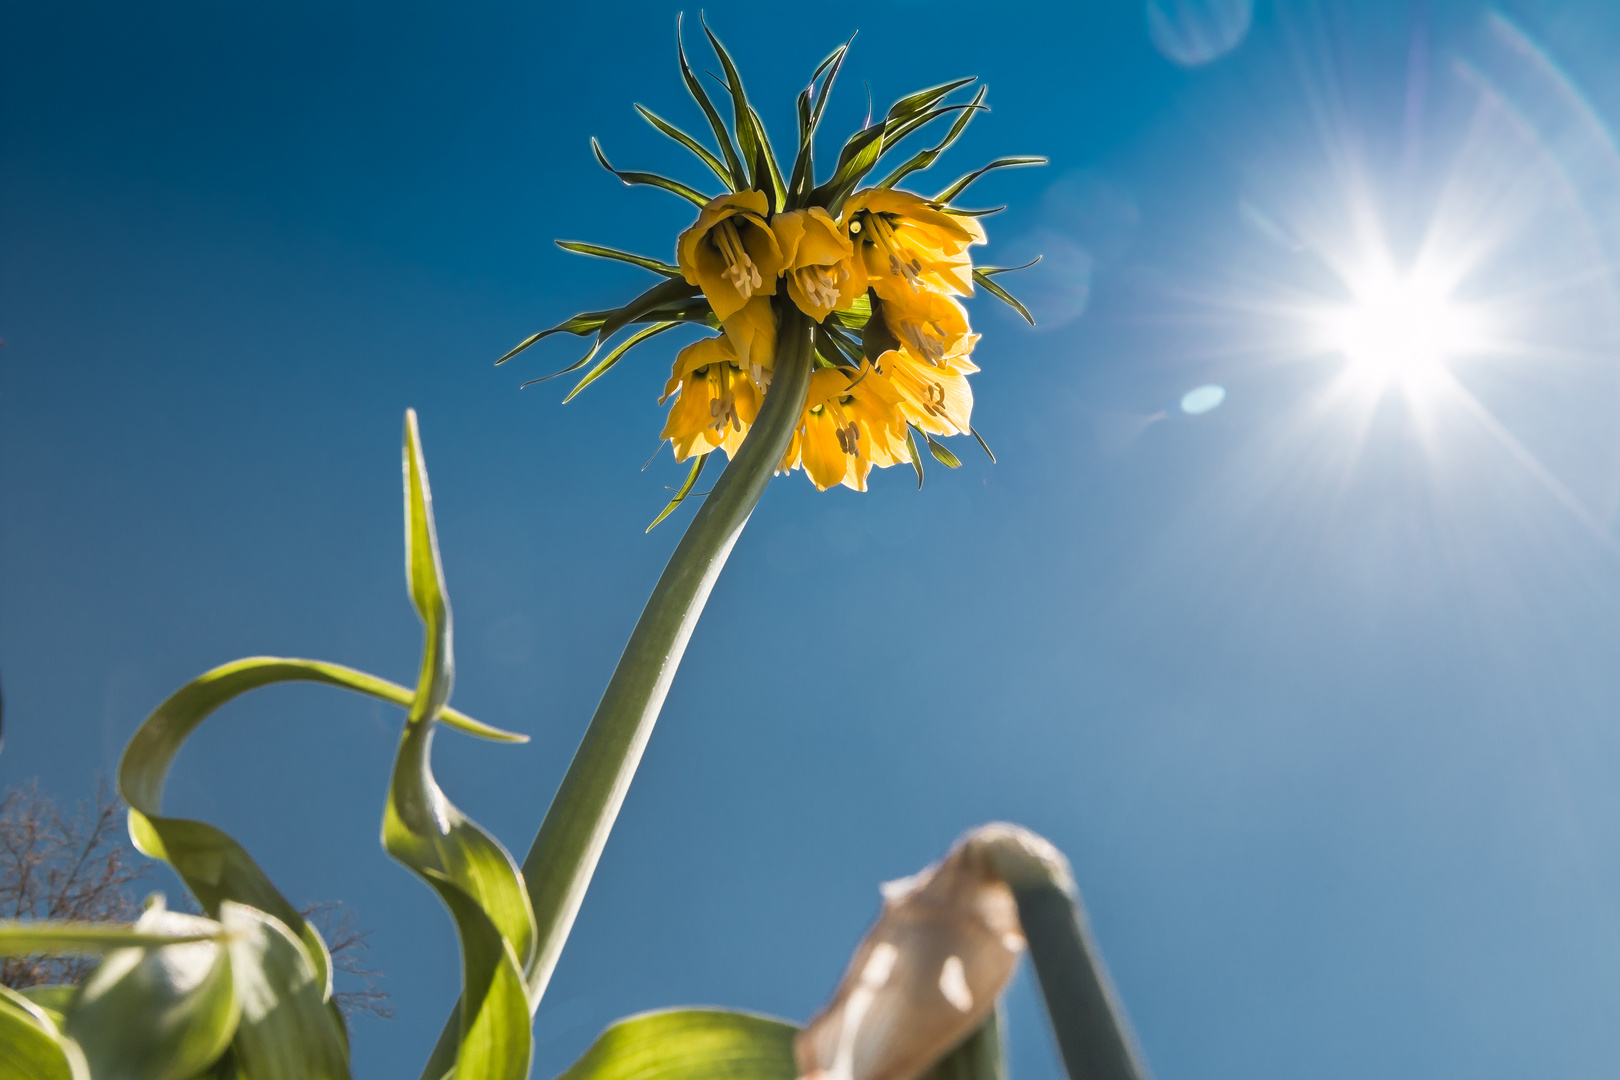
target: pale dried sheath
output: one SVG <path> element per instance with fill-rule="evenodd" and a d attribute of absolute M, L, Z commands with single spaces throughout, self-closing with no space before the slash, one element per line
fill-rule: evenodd
<path fill-rule="evenodd" d="M 1013 894 L 995 868 L 992 853 L 970 835 L 956 844 L 944 860 L 914 876 L 885 885 L 883 914 L 859 947 L 833 999 L 801 1032 L 794 1045 L 802 1080 L 912 1080 L 986 1021 L 1025 947 Z"/>

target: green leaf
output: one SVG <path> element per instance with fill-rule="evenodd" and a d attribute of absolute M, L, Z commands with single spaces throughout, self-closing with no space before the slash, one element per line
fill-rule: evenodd
<path fill-rule="evenodd" d="M 959 468 L 961 464 L 960 460 L 951 451 L 928 434 L 924 433 L 928 447 L 934 458 L 947 467 L 952 469 Z"/>
<path fill-rule="evenodd" d="M 594 257 L 625 262 L 638 266 L 670 278 L 678 278 L 683 275 L 678 266 L 648 257 L 625 252 L 603 246 L 574 241 L 556 240 L 556 245 L 565 250 Z"/>
<path fill-rule="evenodd" d="M 960 1044 L 929 1069 L 919 1080 L 1006 1080 L 1006 1067 L 1001 1032 L 1001 1006 L 997 1007 L 981 1025 Z"/>
<path fill-rule="evenodd" d="M 695 456 L 685 480 L 673 498 L 647 528 L 645 532 L 649 533 L 678 507 L 686 498 L 693 488 L 704 467 L 708 453 Z"/>
<path fill-rule="evenodd" d="M 639 104 L 633 104 L 638 113 L 659 131 L 685 147 L 701 160 L 725 184 L 730 185 L 732 179 L 725 166 L 714 154 L 692 137 Z"/>
<path fill-rule="evenodd" d="M 26 987 L 18 992 L 31 1003 L 45 1013 L 59 1028 L 72 1001 L 77 992 L 77 986 L 67 984 Z"/>
<path fill-rule="evenodd" d="M 970 432 L 975 439 L 992 462 L 993 465 L 997 462 L 995 456 L 985 441 L 975 428 L 970 427 Z"/>
<path fill-rule="evenodd" d="M 829 93 L 851 44 L 845 43 L 824 59 L 814 72 L 809 83 L 798 99 L 800 145 L 787 187 L 794 207 L 803 205 L 802 201 L 814 183 L 813 143 Z M 825 73 L 826 79 L 817 86 Z"/>
<path fill-rule="evenodd" d="M 640 1014 L 618 1021 L 606 1029 L 585 1053 L 559 1080 L 795 1080 L 797 1070 L 792 1047 L 797 1027 L 780 1020 L 742 1012 L 714 1009 L 677 1009 Z"/>
<path fill-rule="evenodd" d="M 766 192 L 770 199 L 770 209 L 774 212 L 785 207 L 787 199 L 787 189 L 776 158 L 763 123 L 757 112 L 750 107 L 749 115 L 764 176 L 768 178 L 770 185 Z"/>
<path fill-rule="evenodd" d="M 596 332 L 617 309 L 605 311 L 582 312 L 549 329 L 534 333 L 512 348 L 494 363 L 498 366 L 545 338 L 556 333 L 567 333 L 580 336 Z"/>
<path fill-rule="evenodd" d="M 231 935 L 228 945 L 236 993 L 241 1003 L 241 1016 L 232 1046 L 239 1066 L 252 1080 L 348 1080 L 347 1047 L 330 1015 L 316 967 L 303 943 L 282 922 L 253 908 L 226 901 L 222 906 L 221 923 Z"/>
<path fill-rule="evenodd" d="M 983 269 L 974 269 L 973 274 L 973 280 L 999 299 L 1010 306 L 1016 311 L 1031 325 L 1035 325 L 1035 321 L 1026 307 L 1002 287 L 992 280 L 992 274 Z"/>
<path fill-rule="evenodd" d="M 952 125 L 944 139 L 934 147 L 919 152 L 877 184 L 878 188 L 891 188 L 902 179 L 911 173 L 924 170 L 932 166 L 944 152 L 963 132 L 987 94 L 987 88 L 981 86 L 971 103 L 971 107 L 962 111 Z"/>
<path fill-rule="evenodd" d="M 406 413 L 404 460 L 406 523 L 406 575 L 412 599 L 424 626 L 424 647 L 419 679 L 395 762 L 383 823 L 384 848 L 436 890 L 455 922 L 463 950 L 463 989 L 456 1066 L 458 1076 L 483 1080 L 525 1080 L 531 1055 L 530 1008 L 522 973 L 535 948 L 535 929 L 527 892 L 515 861 L 497 841 L 458 810 L 435 783 L 430 762 L 433 729 L 453 683 L 452 623 L 433 519 L 431 494 L 414 410 Z"/>
<path fill-rule="evenodd" d="M 886 119 L 892 121 L 903 122 L 931 109 L 952 91 L 976 81 L 977 77 L 966 77 L 919 91 L 897 101 L 890 107 Z"/>
<path fill-rule="evenodd" d="M 734 192 L 748 189 L 747 175 L 735 148 L 730 134 L 716 109 L 693 72 L 685 56 L 681 30 L 682 14 L 677 15 L 677 45 L 679 64 L 684 82 L 709 121 L 731 174 L 731 185 Z"/>
<path fill-rule="evenodd" d="M 917 476 L 919 490 L 922 489 L 924 478 L 924 468 L 920 454 L 915 442 L 913 429 L 908 428 L 907 435 L 907 446 L 909 457 Z"/>
<path fill-rule="evenodd" d="M 610 164 L 594 136 L 591 140 L 591 147 L 599 163 L 627 186 L 652 186 L 668 191 L 692 202 L 700 208 L 706 206 L 710 198 L 690 187 L 675 180 L 654 173 L 634 171 L 622 171 L 615 168 Z"/>
<path fill-rule="evenodd" d="M 808 204 L 824 206 L 834 217 L 841 208 L 843 201 L 875 163 L 882 149 L 887 121 L 881 121 L 858 132 L 847 141 L 841 151 L 832 176 L 824 183 L 813 190 L 808 197 Z"/>
<path fill-rule="evenodd" d="M 223 1055 L 235 1032 L 242 1003 L 235 991 L 230 955 L 224 946 L 211 940 L 184 944 L 122 949 L 111 951 L 85 980 L 66 1017 L 64 1033 L 82 1048 L 92 1076 L 120 1080 L 190 1080 Z M 159 903 L 149 908 L 135 925 L 138 930 L 169 935 L 218 934 L 221 925 L 210 919 L 168 911 Z"/>
<path fill-rule="evenodd" d="M 912 133 L 953 112 L 971 114 L 978 111 L 988 111 L 988 108 L 975 102 L 941 106 L 918 114 L 902 121 L 891 121 L 885 137 L 880 156 L 885 155 Z"/>
<path fill-rule="evenodd" d="M 730 55 L 700 15 L 700 23 L 725 73 L 734 111 L 733 124 L 741 159 L 750 164 L 749 187 L 763 190 L 767 174 L 760 167 L 761 149 L 740 75 Z"/>
<path fill-rule="evenodd" d="M 678 321 L 667 321 L 657 323 L 636 333 L 615 348 L 578 382 L 563 400 L 564 405 L 570 401 L 587 386 L 598 378 L 613 366 L 631 349 L 650 338 L 682 324 Z"/>
<path fill-rule="evenodd" d="M 997 159 L 982 167 L 966 174 L 954 182 L 933 198 L 936 203 L 947 204 L 959 196 L 965 189 L 979 178 L 992 170 L 1006 168 L 1048 164 L 1048 158 L 1037 156 L 1015 156 Z"/>
<path fill-rule="evenodd" d="M 24 995 L 0 984 L 0 1075 L 10 1080 L 90 1080 L 88 1067 L 76 1045 L 60 1036 L 57 1018 Z"/>
<path fill-rule="evenodd" d="M 120 948 L 212 941 L 221 936 L 218 927 L 208 931 L 178 934 L 139 930 L 129 926 L 114 924 L 51 921 L 45 922 L 8 922 L 0 922 L 0 956 L 19 956 L 53 954 L 85 954 L 98 955 Z"/>
<path fill-rule="evenodd" d="M 834 310 L 829 319 L 848 329 L 862 330 L 873 313 L 869 290 L 853 300 L 849 308 Z"/>

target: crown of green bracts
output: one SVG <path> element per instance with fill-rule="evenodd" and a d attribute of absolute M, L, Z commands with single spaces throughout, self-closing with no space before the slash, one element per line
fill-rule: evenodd
<path fill-rule="evenodd" d="M 957 79 L 904 97 L 845 141 L 828 176 L 818 181 L 813 145 L 830 93 L 850 46 L 842 44 L 821 62 L 797 100 L 797 140 L 790 168 L 784 171 L 729 53 L 707 26 L 703 27 L 722 68 L 730 125 L 689 65 L 677 31 L 677 51 L 682 79 L 711 127 L 717 151 L 639 104 L 638 114 L 700 159 L 723 187 L 715 196 L 659 174 L 616 169 L 593 138 L 596 160 L 626 184 L 660 187 L 698 206 L 698 219 L 677 239 L 675 263 L 585 242 L 558 240 L 565 250 L 640 266 L 666 279 L 615 309 L 583 312 L 521 341 L 499 364 L 554 333 L 595 338 L 589 351 L 574 363 L 533 383 L 587 368 L 565 402 L 614 367 L 631 349 L 666 331 L 693 324 L 718 332 L 679 351 L 660 401 L 672 403 L 662 435 L 691 470 L 660 521 L 690 493 L 710 452 L 734 455 L 753 424 L 771 380 L 782 312 L 791 304 L 811 320 L 815 366 L 804 410 L 779 468 L 803 468 L 820 490 L 838 484 L 864 491 L 870 470 L 909 462 L 923 482 L 919 437 L 936 459 L 953 469 L 961 463 L 938 439 L 969 434 L 990 451 L 971 423 L 973 350 L 978 340 L 960 300 L 981 287 L 1034 323 L 1026 308 L 993 279 L 1012 268 L 973 266 L 969 248 L 987 241 L 980 219 L 996 210 L 963 209 L 954 203 L 976 180 L 992 170 L 1046 161 L 1031 156 L 999 157 L 927 197 L 897 185 L 934 164 L 986 107 L 983 85 L 966 101 L 947 100 L 977 79 Z M 868 179 L 910 135 L 946 119 L 950 121 L 938 144 L 918 149 L 874 184 Z"/>

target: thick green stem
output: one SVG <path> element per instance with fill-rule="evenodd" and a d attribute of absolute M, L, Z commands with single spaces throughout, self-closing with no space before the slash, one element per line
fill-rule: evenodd
<path fill-rule="evenodd" d="M 1067 861 L 1048 841 L 1018 826 L 992 825 L 978 829 L 971 843 L 980 846 L 999 875 L 1011 889 L 1059 1049 L 1071 1080 L 1151 1080 L 1151 1075 L 1130 1028 L 1127 1016 L 1092 936 Z"/>
<path fill-rule="evenodd" d="M 787 448 L 804 407 L 813 363 L 811 324 L 790 302 L 778 303 L 779 341 L 772 382 L 754 425 L 689 526 L 652 592 L 522 866 L 537 926 L 538 950 L 526 973 L 532 1002 L 538 1003 L 552 975 L 686 647 L 711 590 L 740 533 Z M 438 1080 L 454 1065 L 459 1020 L 452 1015 L 422 1076 Z"/>

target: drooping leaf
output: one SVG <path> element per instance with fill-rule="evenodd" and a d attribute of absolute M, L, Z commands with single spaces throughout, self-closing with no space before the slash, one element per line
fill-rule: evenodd
<path fill-rule="evenodd" d="M 463 963 L 463 989 L 455 1063 L 457 1075 L 480 1080 L 525 1080 L 531 1055 L 530 1008 L 522 973 L 535 948 L 535 929 L 528 896 L 516 863 L 504 847 L 452 805 L 432 776 L 430 757 L 434 728 L 450 692 L 454 673 L 452 622 L 433 520 L 431 494 L 414 411 L 407 411 L 403 455 L 406 520 L 406 575 L 412 600 L 424 627 L 423 661 L 392 775 L 383 823 L 384 848 L 434 889 L 450 911 L 460 938 Z"/>
<path fill-rule="evenodd" d="M 710 151 L 694 138 L 639 104 L 634 104 L 635 110 L 655 128 L 693 153 L 725 184 L 730 185 L 731 177 L 722 162 Z"/>
<path fill-rule="evenodd" d="M 555 244 L 565 250 L 594 257 L 624 262 L 641 267 L 669 278 L 678 278 L 683 275 L 678 266 L 659 260 L 598 245 L 574 241 L 556 240 Z"/>
<path fill-rule="evenodd" d="M 973 280 L 996 297 L 1013 308 L 1031 325 L 1035 325 L 1035 321 L 1026 307 L 1001 286 L 993 281 L 991 273 L 987 273 L 985 269 L 974 269 L 973 274 Z"/>
<path fill-rule="evenodd" d="M 675 510 L 689 495 L 701 473 L 709 454 L 702 454 L 694 457 L 687 476 L 673 498 L 647 528 L 645 532 L 649 533 Z"/>
<path fill-rule="evenodd" d="M 0 1075 L 10 1080 L 90 1080 L 88 1068 L 82 1054 L 74 1043 L 61 1037 L 56 1016 L 11 988 L 0 985 Z"/>
<path fill-rule="evenodd" d="M 913 430 L 908 427 L 906 443 L 910 461 L 916 473 L 918 481 L 918 489 L 922 490 L 924 478 L 924 469 L 922 459 L 915 441 Z"/>
<path fill-rule="evenodd" d="M 983 175 L 996 169 L 1048 164 L 1048 158 L 1037 156 L 1015 156 L 997 159 L 978 169 L 967 173 L 936 195 L 933 202 L 947 204 L 956 198 L 970 185 Z"/>
<path fill-rule="evenodd" d="M 794 1080 L 797 1074 L 793 1050 L 797 1027 L 784 1021 L 742 1012 L 714 1009 L 675 1009 L 630 1016 L 609 1026 L 578 1061 L 557 1080 Z"/>
<path fill-rule="evenodd" d="M 230 934 L 228 945 L 236 993 L 241 1003 L 241 1014 L 232 1046 L 237 1062 L 252 1080 L 348 1080 L 347 1047 L 331 1018 L 314 963 L 303 943 L 282 923 L 261 911 L 227 901 L 222 906 L 221 923 Z"/>
<path fill-rule="evenodd" d="M 591 141 L 592 150 L 602 167 L 613 174 L 627 186 L 643 185 L 656 187 L 670 192 L 688 200 L 701 208 L 711 201 L 709 197 L 678 181 L 649 172 L 619 170 L 612 166 L 606 157 L 597 140 L 593 137 Z"/>
<path fill-rule="evenodd" d="M 677 45 L 679 64 L 683 79 L 691 95 L 703 111 L 711 126 L 731 174 L 731 186 L 734 191 L 746 190 L 748 186 L 747 174 L 733 144 L 732 138 L 719 114 L 692 70 L 685 56 L 681 30 L 682 14 L 677 15 Z"/>
<path fill-rule="evenodd" d="M 188 943 L 112 950 L 86 978 L 67 1013 L 63 1032 L 82 1049 L 92 1076 L 132 1080 L 190 1080 L 224 1054 L 236 1030 L 241 1004 L 235 990 L 231 959 L 226 947 L 212 939 Z M 210 919 L 165 910 L 160 902 L 149 908 L 135 924 L 137 930 L 169 935 L 204 934 L 216 937 L 222 927 Z"/>
<path fill-rule="evenodd" d="M 928 434 L 924 432 L 928 447 L 934 458 L 947 467 L 953 469 L 961 467 L 961 463 L 955 454 Z"/>

